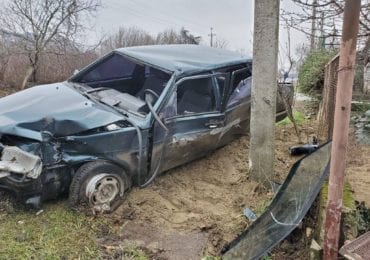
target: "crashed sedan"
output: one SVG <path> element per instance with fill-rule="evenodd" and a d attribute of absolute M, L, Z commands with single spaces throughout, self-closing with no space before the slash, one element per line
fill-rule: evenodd
<path fill-rule="evenodd" d="M 99 211 L 108 212 L 114 210 L 121 202 L 132 185 L 144 187 L 151 183 L 158 174 L 203 156 L 217 148 L 225 145 L 249 130 L 252 61 L 239 53 L 196 45 L 166 45 L 123 48 L 112 52 L 93 63 L 64 82 L 34 87 L 0 99 L 0 188 L 12 192 L 19 200 L 36 208 L 45 200 L 54 199 L 63 194 L 69 194 L 69 205 L 74 208 L 84 207 Z M 277 121 L 287 116 L 283 100 L 279 98 L 277 104 Z M 292 97 L 292 89 L 288 89 L 288 96 Z"/>

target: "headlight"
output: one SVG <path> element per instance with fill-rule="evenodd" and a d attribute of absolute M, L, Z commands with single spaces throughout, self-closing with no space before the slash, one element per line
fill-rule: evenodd
<path fill-rule="evenodd" d="M 113 124 L 107 125 L 106 128 L 107 131 L 115 131 L 120 129 L 122 128 L 118 125 L 114 123 Z"/>

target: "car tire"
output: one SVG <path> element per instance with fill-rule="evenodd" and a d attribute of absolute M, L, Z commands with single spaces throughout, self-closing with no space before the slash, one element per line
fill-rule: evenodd
<path fill-rule="evenodd" d="M 115 210 L 123 201 L 126 191 L 131 188 L 131 180 L 123 169 L 116 165 L 105 161 L 95 161 L 83 164 L 76 172 L 73 177 L 70 187 L 69 194 L 69 204 L 72 209 L 77 210 L 92 210 L 93 213 L 109 213 Z"/>

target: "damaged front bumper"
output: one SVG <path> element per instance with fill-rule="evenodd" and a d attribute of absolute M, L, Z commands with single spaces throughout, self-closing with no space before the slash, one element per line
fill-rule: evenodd
<path fill-rule="evenodd" d="M 13 175 L 17 175 L 22 177 L 22 179 L 28 178 L 33 179 L 37 179 L 40 175 L 42 171 L 42 164 L 41 159 L 39 156 L 26 152 L 19 148 L 15 146 L 6 146 L 0 145 L 1 153 L 2 153 L 0 163 L 0 179 Z"/>
<path fill-rule="evenodd" d="M 28 205 L 34 208 L 39 208 L 43 200 L 56 198 L 60 194 L 66 192 L 65 184 L 70 182 L 70 178 L 69 174 L 66 174 L 67 169 L 52 170 L 44 168 L 42 161 L 40 157 L 29 152 L 23 150 L 16 146 L 5 146 L 0 143 L 0 150 L 1 154 L 0 165 L 0 189 L 13 193 L 21 203 Z"/>

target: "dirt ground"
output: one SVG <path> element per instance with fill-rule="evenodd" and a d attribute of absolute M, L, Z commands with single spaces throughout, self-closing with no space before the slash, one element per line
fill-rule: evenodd
<path fill-rule="evenodd" d="M 348 149 L 347 170 L 346 175 L 354 193 L 355 200 L 360 201 L 364 201 L 366 206 L 370 209 L 370 146 L 366 145 L 356 144 L 355 139 L 353 132 L 350 137 L 350 144 Z"/>
<path fill-rule="evenodd" d="M 258 214 L 262 213 L 272 197 L 272 193 L 260 192 L 257 183 L 249 179 L 248 170 L 249 136 L 244 136 L 204 158 L 170 171 L 157 178 L 152 185 L 144 189 L 134 188 L 129 194 L 125 203 L 111 216 L 112 222 L 119 235 L 116 241 L 109 241 L 117 246 L 117 240 L 126 243 L 130 241 L 157 258 L 170 259 L 196 259 L 204 255 L 218 255 L 223 246 L 229 242 L 250 224 L 242 212 L 244 208 L 249 207 Z M 282 181 L 297 158 L 289 155 L 289 147 L 297 144 L 298 140 L 291 124 L 277 127 L 276 144 L 276 168 L 275 181 Z M 197 244 L 204 244 L 194 250 L 183 252 L 182 247 L 187 247 L 186 242 L 189 236 L 195 238 Z M 302 139 L 306 140 L 314 133 L 315 128 L 307 124 L 300 126 L 303 131 Z M 173 240 L 178 235 L 177 243 L 170 243 L 163 238 Z M 152 237 L 149 243 L 145 237 Z"/>
<path fill-rule="evenodd" d="M 249 207 L 258 214 L 262 213 L 272 197 L 272 193 L 258 192 L 258 184 L 248 178 L 248 151 L 249 137 L 245 136 L 222 148 L 207 157 L 173 170 L 157 178 L 152 185 L 144 189 L 133 189 L 126 201 L 113 215 L 112 222 L 114 227 L 119 235 L 107 244 L 115 245 L 131 243 L 143 249 L 151 258 L 160 259 L 197 259 L 206 255 L 217 256 L 224 245 L 229 242 L 250 224 L 241 212 L 244 208 Z M 370 147 L 361 146 L 356 144 L 354 138 L 350 138 L 350 145 L 348 167 L 348 177 L 354 190 L 356 199 L 368 201 L 370 197 L 368 186 L 370 180 L 368 155 Z M 292 164 L 299 158 L 289 156 L 288 148 L 299 143 L 292 124 L 278 126 L 276 136 L 275 180 L 282 183 Z M 309 142 L 311 138 L 317 132 L 317 125 L 312 108 L 298 103 L 297 108 L 310 118 L 299 126 L 302 142 Z M 302 250 L 295 247 L 294 251 Z"/>
<path fill-rule="evenodd" d="M 249 178 L 248 169 L 249 137 L 244 136 L 204 158 L 170 171 L 160 176 L 148 187 L 143 189 L 135 188 L 129 193 L 124 204 L 111 215 L 103 217 L 112 229 L 106 237 L 101 238 L 98 242 L 103 251 L 103 258 L 122 258 L 126 247 L 139 248 L 151 259 L 199 259 L 204 256 L 218 256 L 223 246 L 248 227 L 250 223 L 243 214 L 243 209 L 249 207 L 258 215 L 262 213 L 273 196 L 271 192 L 264 192 L 258 189 L 258 184 Z M 355 192 L 355 198 L 361 201 L 365 201 L 370 207 L 370 188 L 370 162 L 369 157 L 370 147 L 356 145 L 352 137 L 349 151 L 348 170 L 347 176 Z M 299 144 L 292 124 L 277 126 L 276 131 L 275 181 L 282 182 L 287 174 L 291 166 L 298 158 L 289 155 L 289 147 Z M 302 140 L 305 144 L 316 133 L 317 127 L 311 110 L 302 105 L 297 104 L 297 109 L 310 117 L 299 126 Z M 0 96 L 9 90 L 0 88 Z"/>

